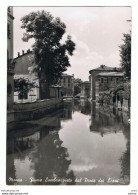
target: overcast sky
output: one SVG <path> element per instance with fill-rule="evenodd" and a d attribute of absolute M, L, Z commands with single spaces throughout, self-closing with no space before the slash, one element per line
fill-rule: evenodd
<path fill-rule="evenodd" d="M 20 19 L 24 16 L 28 14 L 33 11 L 41 10 L 45 10 L 50 12 L 54 17 L 60 17 L 62 22 L 66 23 L 66 33 L 64 38 L 68 35 L 72 35 L 72 39 L 76 44 L 76 49 L 73 56 L 70 59 L 71 66 L 66 73 L 74 74 L 75 78 L 81 78 L 83 81 L 88 80 L 89 72 L 92 69 L 104 64 L 108 66 L 114 66 L 118 67 L 120 64 L 119 48 L 118 46 L 123 43 L 122 39 L 123 37 L 123 33 L 129 33 L 131 26 L 130 22 L 125 21 L 131 19 L 131 7 L 14 7 L 14 57 L 17 57 L 17 52 L 21 52 L 30 48 L 31 50 L 32 41 L 27 42 L 23 42 L 21 38 L 22 38 L 24 30 L 21 27 L 21 23 Z"/>

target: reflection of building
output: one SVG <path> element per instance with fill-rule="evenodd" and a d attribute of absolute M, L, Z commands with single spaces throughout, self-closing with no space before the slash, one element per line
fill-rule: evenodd
<path fill-rule="evenodd" d="M 89 98 L 90 96 L 90 82 L 86 81 L 84 82 L 82 82 L 81 85 L 81 96 L 80 94 L 81 98 L 86 98 L 84 97 Z"/>
<path fill-rule="evenodd" d="M 80 102 L 81 106 L 81 113 L 85 114 L 86 115 L 90 115 L 91 113 L 91 106 L 90 102 L 83 99 L 82 98 Z"/>
<path fill-rule="evenodd" d="M 63 120 L 67 120 L 72 119 L 73 103 L 74 102 L 65 102 L 64 105 L 64 110 L 63 108 L 61 119 Z"/>
<path fill-rule="evenodd" d="M 116 133 L 124 128 L 124 124 L 123 124 L 125 119 L 123 118 L 122 113 L 117 110 L 118 109 L 108 107 L 106 106 L 98 106 L 94 101 L 91 106 L 91 120 L 90 131 L 97 133 L 100 133 L 103 138 L 103 136 L 104 134 L 113 133 L 113 132 Z"/>
<path fill-rule="evenodd" d="M 74 80 L 74 75 L 62 74 L 62 78 L 59 83 L 61 85 L 62 89 L 63 96 L 73 96 L 74 92 L 74 82 L 73 84 Z"/>
<path fill-rule="evenodd" d="M 62 145 L 63 141 L 59 137 L 58 131 L 61 127 L 61 121 L 60 117 L 46 117 L 36 121 L 31 121 L 27 123 L 19 123 L 16 127 L 16 131 L 8 132 L 7 153 L 7 170 L 6 174 L 7 180 L 7 184 L 12 185 L 17 184 L 21 185 L 40 184 L 48 185 L 49 184 L 58 184 L 62 183 L 62 179 L 64 178 L 68 179 L 72 179 L 72 182 L 68 184 L 74 184 L 75 177 L 73 171 L 69 170 L 69 166 L 71 162 L 67 149 Z M 52 182 L 45 182 L 46 176 L 50 179 L 54 177 L 56 176 L 59 181 Z M 32 177 L 35 179 L 41 178 L 42 182 L 37 181 L 31 184 L 29 178 Z M 9 180 L 10 177 L 17 179 L 22 179 L 21 183 Z M 17 130 L 20 129 L 20 132 Z"/>
<path fill-rule="evenodd" d="M 14 82 L 13 78 L 14 72 L 14 66 L 15 64 L 13 60 L 13 19 L 14 21 L 13 12 L 13 7 L 8 7 L 8 14 L 7 29 L 8 33 L 7 31 L 7 112 L 8 110 L 7 122 L 10 122 L 14 120 L 14 115 L 12 111 L 13 109 L 13 104 L 14 88 Z"/>
<path fill-rule="evenodd" d="M 97 74 L 104 72 L 114 72 L 112 71 L 116 72 L 119 71 L 119 68 L 104 66 L 106 65 L 101 65 L 101 66 L 95 69 L 93 69 L 89 71 L 90 75 L 89 79 L 90 77 L 91 87 L 91 94 L 90 94 L 92 98 L 92 100 L 96 100 L 96 96 L 98 96 L 99 87 L 98 83 L 98 79 Z"/>

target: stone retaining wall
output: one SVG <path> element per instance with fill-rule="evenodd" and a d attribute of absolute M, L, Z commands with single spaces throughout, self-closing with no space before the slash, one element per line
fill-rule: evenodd
<path fill-rule="evenodd" d="M 13 107 L 14 111 L 14 121 L 19 121 L 30 120 L 34 120 L 40 118 L 44 115 L 49 113 L 61 107 L 62 105 L 62 99 L 57 99 L 53 98 L 55 99 L 51 99 L 41 100 L 36 102 L 20 103 L 15 103 Z"/>

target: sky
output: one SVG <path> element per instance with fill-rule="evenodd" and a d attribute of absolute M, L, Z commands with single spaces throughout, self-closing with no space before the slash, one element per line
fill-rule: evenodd
<path fill-rule="evenodd" d="M 123 33 L 129 33 L 131 29 L 131 23 L 126 21 L 131 19 L 131 7 L 15 7 L 13 8 L 15 20 L 14 21 L 14 57 L 17 57 L 18 52 L 22 53 L 22 49 L 23 50 L 31 49 L 31 45 L 33 44 L 33 39 L 28 42 L 23 42 L 22 39 L 24 31 L 21 27 L 21 23 L 20 19 L 24 16 L 28 14 L 33 11 L 44 10 L 49 12 L 55 17 L 60 17 L 61 21 L 66 24 L 66 32 L 63 37 L 63 41 L 66 40 L 67 35 L 71 36 L 76 45 L 76 48 L 74 52 L 74 55 L 70 57 L 70 61 L 71 67 L 69 67 L 66 73 L 70 74 L 74 74 L 75 78 L 80 78 L 84 81 L 88 80 L 90 70 L 98 67 L 102 64 L 112 67 L 120 67 L 120 62 L 119 47 L 123 42 Z"/>

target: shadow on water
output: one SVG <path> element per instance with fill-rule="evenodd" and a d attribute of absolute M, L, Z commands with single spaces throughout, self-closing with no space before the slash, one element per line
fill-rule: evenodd
<path fill-rule="evenodd" d="M 78 116 L 85 117 L 85 121 L 88 117 L 89 124 L 88 124 L 88 132 L 85 131 L 90 139 L 90 134 L 97 134 L 101 135 L 101 139 L 97 138 L 101 144 L 101 140 L 105 136 L 112 133 L 117 134 L 118 132 L 122 132 L 126 140 L 126 150 L 122 154 L 118 160 L 120 167 L 120 178 L 122 179 L 121 184 L 128 184 L 130 179 L 130 128 L 127 120 L 129 116 L 126 114 L 111 107 L 106 107 L 93 103 L 91 104 L 87 101 L 79 101 L 75 100 L 77 101 L 66 102 L 62 108 L 37 120 L 21 122 L 16 123 L 13 130 L 7 132 L 7 184 L 10 185 L 43 185 L 76 184 L 76 178 L 78 175 L 81 176 L 82 171 L 77 175 L 75 171 L 72 167 L 75 157 L 72 157 L 70 150 L 74 152 L 74 149 L 72 145 L 66 146 L 65 144 L 65 140 L 59 136 L 59 131 L 63 130 L 66 134 L 66 128 L 61 124 L 65 125 L 72 121 L 73 124 L 75 114 L 78 114 Z M 77 150 L 76 156 L 82 151 Z M 83 135 L 78 139 L 85 139 Z M 71 137 L 75 135 L 75 130 L 73 135 L 72 133 Z M 74 125 L 74 131 L 77 126 Z M 87 140 L 83 140 L 83 141 L 87 143 Z M 90 155 L 86 150 L 86 154 Z M 71 128 L 69 132 L 73 131 Z M 79 121 L 79 117 L 77 120 Z"/>

